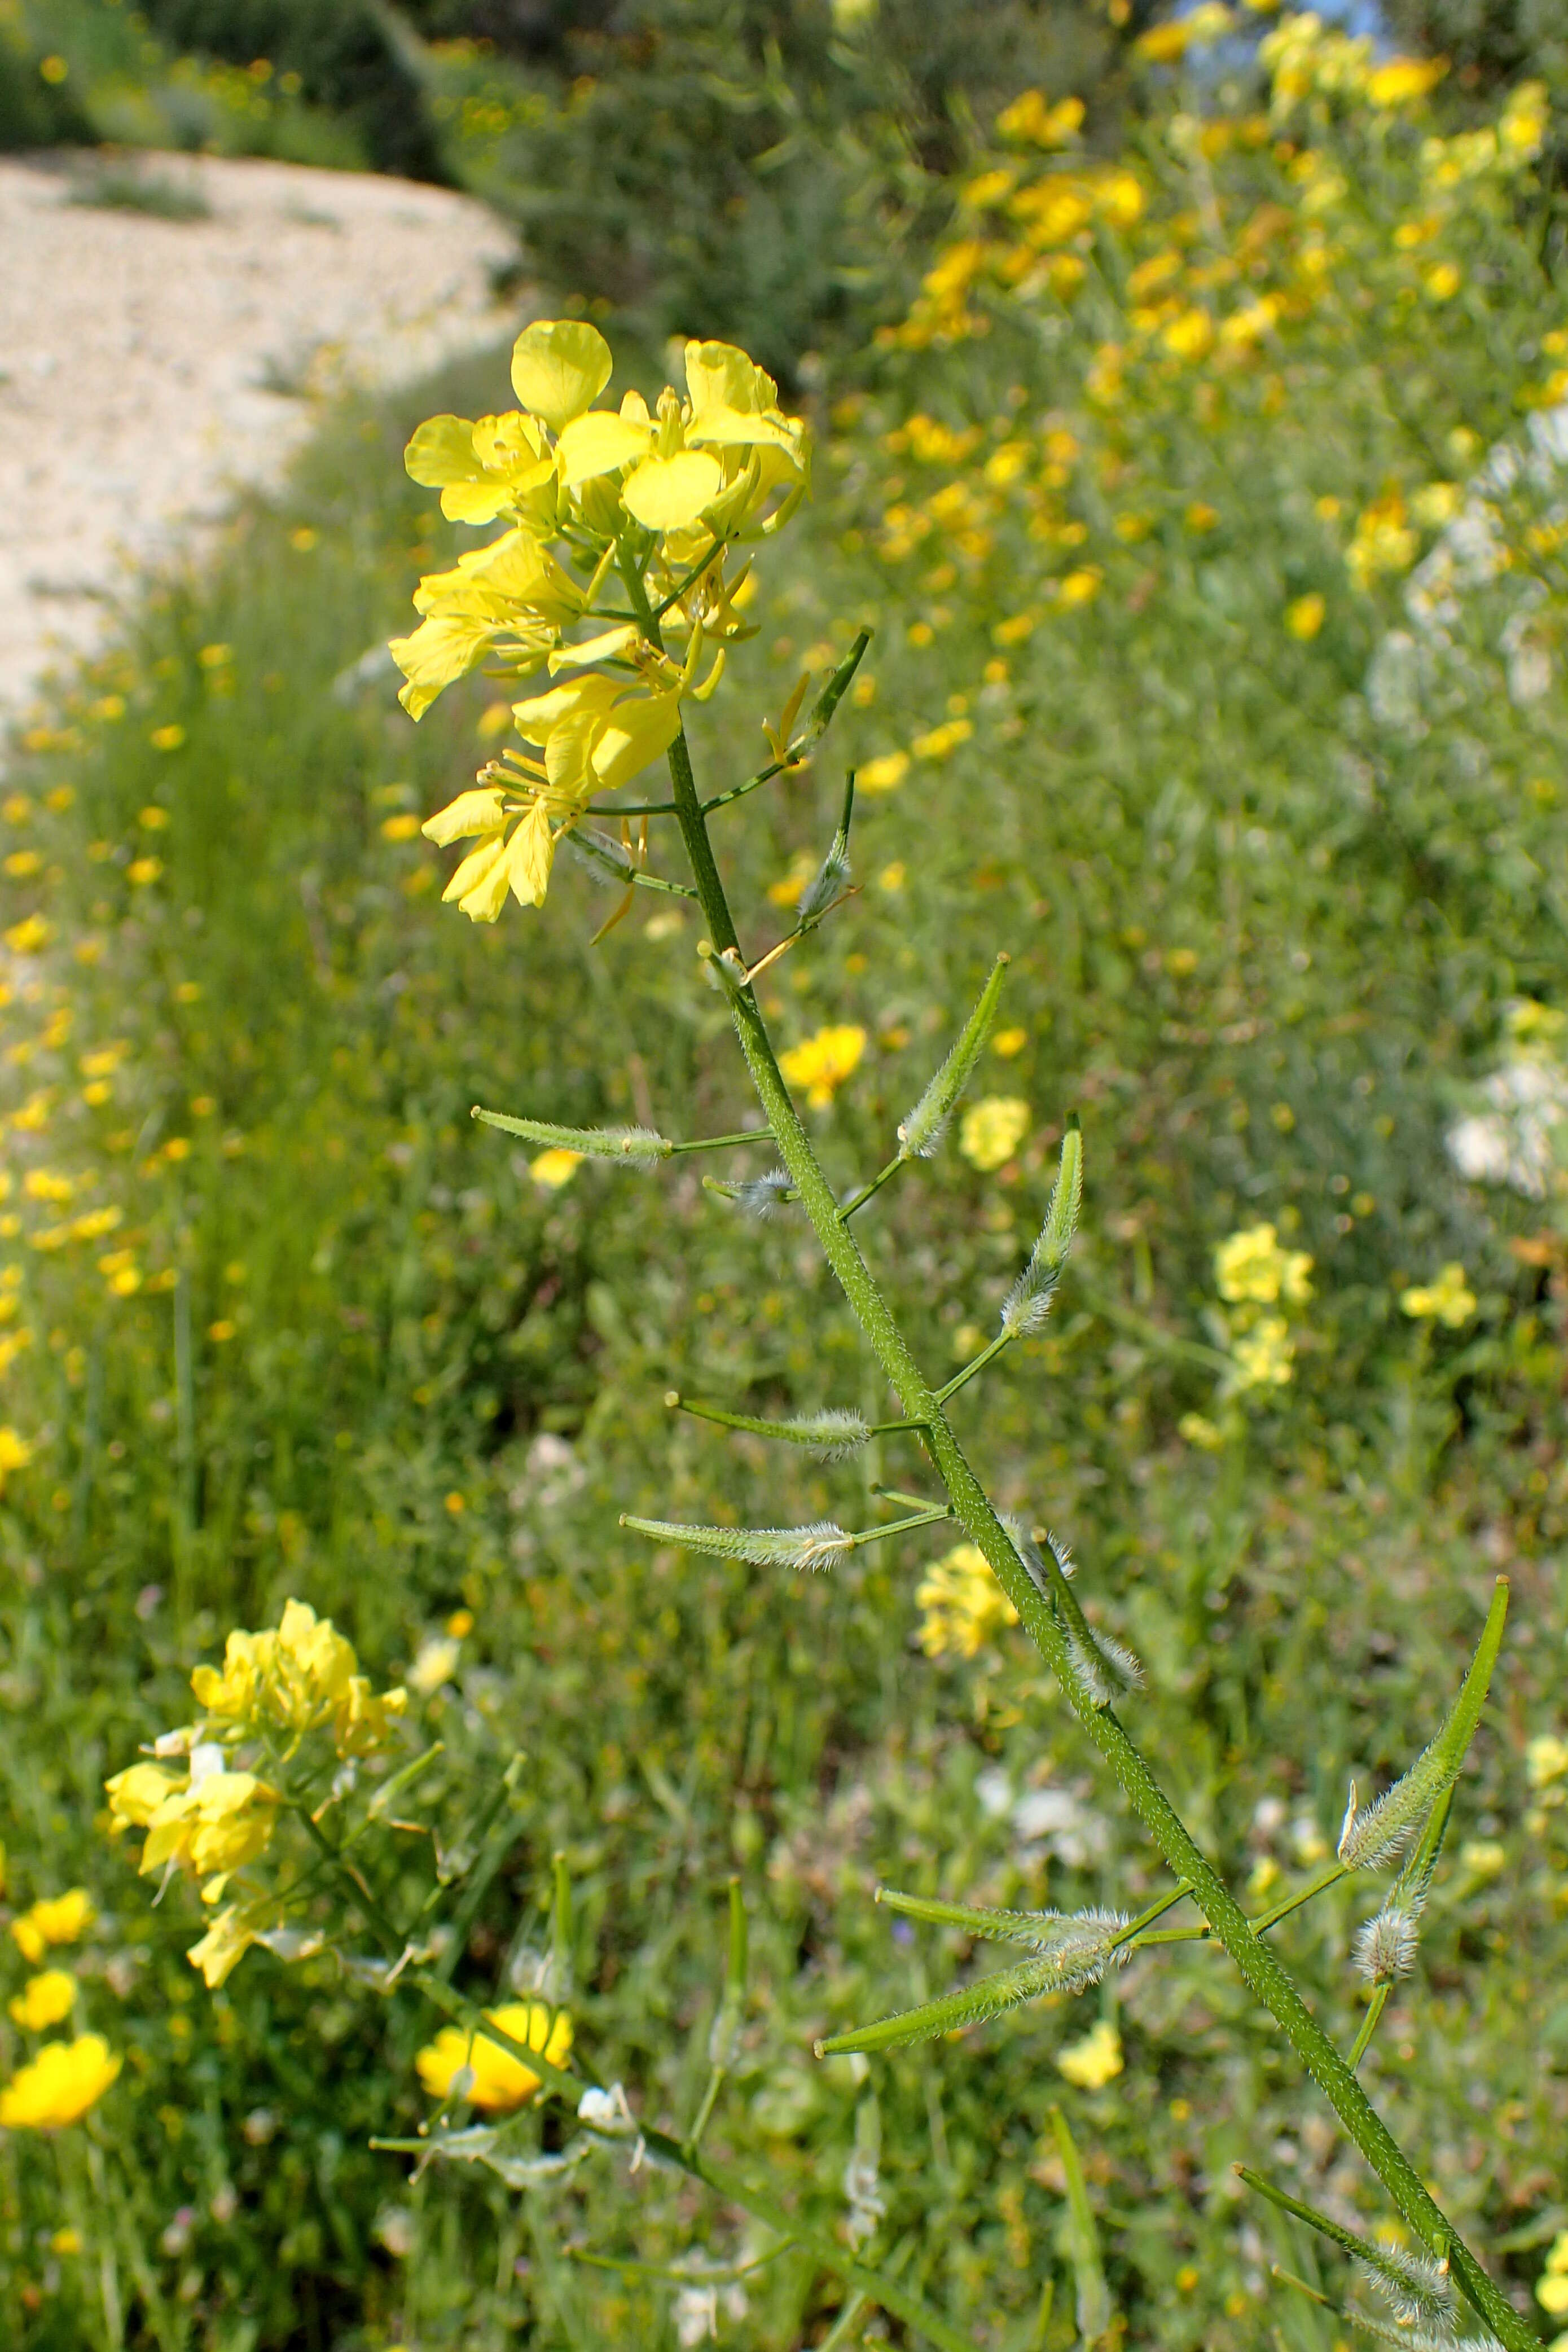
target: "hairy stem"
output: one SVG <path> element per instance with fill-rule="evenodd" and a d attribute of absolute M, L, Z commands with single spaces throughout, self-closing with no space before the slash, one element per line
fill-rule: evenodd
<path fill-rule="evenodd" d="M 1540 2341 L 1461 2242 L 1278 1958 L 1260 1937 L 1188 1831 L 1112 1707 L 1096 1706 L 1079 1680 L 1058 1620 L 1029 1573 L 946 1419 L 940 1392 L 925 1376 L 857 1246 L 785 1083 L 754 992 L 741 983 L 730 994 L 731 1016 L 761 1106 L 818 1241 L 908 1419 L 922 1423 L 922 1438 L 966 1532 L 981 1551 L 1071 1706 L 1175 1876 L 1186 1882 L 1193 1899 L 1252 1993 L 1270 2014 L 1414 2232 L 1440 2259 L 1448 2257 L 1467 2296 L 1509 2352 L 1539 2352 Z M 668 751 L 675 812 L 714 949 L 739 950 L 738 937 L 715 857 L 684 731 Z"/>

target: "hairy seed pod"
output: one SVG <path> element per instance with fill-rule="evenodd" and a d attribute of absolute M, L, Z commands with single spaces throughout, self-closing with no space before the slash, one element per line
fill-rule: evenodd
<path fill-rule="evenodd" d="M 994 1019 L 1008 960 L 1004 955 L 998 960 L 960 1035 L 917 1102 L 898 1129 L 900 1160 L 934 1155 L 982 1050 Z"/>
<path fill-rule="evenodd" d="M 534 1143 L 632 1167 L 649 1168 L 672 1156 L 674 1143 L 651 1129 L 636 1126 L 579 1129 L 549 1122 L 497 1113 L 475 1106 L 471 1114 L 476 1120 Z"/>
<path fill-rule="evenodd" d="M 833 1522 L 815 1522 L 800 1528 L 749 1529 L 684 1525 L 622 1515 L 620 1525 L 655 1539 L 714 1555 L 738 1559 L 759 1567 L 781 1567 L 802 1570 L 828 1570 L 841 1563 L 852 1548 L 851 1537 Z"/>
<path fill-rule="evenodd" d="M 1374 1917 L 1363 1922 L 1353 1943 L 1353 1960 L 1358 1971 L 1370 1985 L 1393 1984 L 1412 1973 L 1419 1945 L 1419 1921 L 1424 1906 L 1417 1900 L 1401 1899 L 1396 1891 Z"/>
<path fill-rule="evenodd" d="M 1072 1242 L 1082 1202 L 1082 1151 L 1081 1129 L 1074 1114 L 1063 1136 L 1058 1173 L 1046 1219 L 1028 1263 L 1005 1300 L 1001 1314 L 1001 1332 L 1013 1339 L 1036 1329 L 1047 1316 Z"/>
<path fill-rule="evenodd" d="M 1405 2328 L 1419 2328 L 1438 2343 L 1451 2344 L 1458 2334 L 1458 2309 L 1448 2264 L 1421 2252 L 1379 2243 L 1375 2252 L 1356 2263 L 1359 2273 L 1386 2304 L 1396 2324 Z"/>

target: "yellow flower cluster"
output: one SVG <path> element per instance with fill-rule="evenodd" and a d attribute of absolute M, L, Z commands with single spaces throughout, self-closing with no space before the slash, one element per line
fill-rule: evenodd
<path fill-rule="evenodd" d="M 539 2088 L 540 2078 L 518 2055 L 479 2033 L 447 2025 L 418 2054 L 415 2063 L 421 2082 L 430 2095 L 445 2101 L 463 2070 L 468 2070 L 472 2079 L 464 2095 L 473 2106 L 487 2112 L 507 2112 L 526 2104 Z M 573 2030 L 570 2016 L 537 2001 L 506 2004 L 485 2015 L 512 2040 L 538 2053 L 553 2067 L 563 2068 L 572 2048 Z"/>
<path fill-rule="evenodd" d="M 1559 2317 L 1568 2314 L 1568 2230 L 1557 2233 L 1548 2253 L 1544 2271 L 1535 2288 L 1537 2300 L 1551 2316 Z"/>
<path fill-rule="evenodd" d="M 40 1899 L 11 1922 L 11 1935 L 24 1958 L 36 1968 L 50 1948 L 76 1942 L 95 1916 L 91 1901 L 84 1889 L 78 1887 L 55 1897 Z"/>
<path fill-rule="evenodd" d="M 1287 1387 L 1292 1378 L 1295 1348 L 1285 1315 L 1262 1311 L 1281 1305 L 1302 1305 L 1312 1297 L 1310 1253 L 1281 1249 L 1274 1223 L 1265 1223 L 1234 1233 L 1215 1250 L 1216 1282 L 1221 1297 L 1233 1309 L 1229 1321 L 1232 1392 Z"/>
<path fill-rule="evenodd" d="M 102 2036 L 89 2032 L 70 2042 L 47 2042 L 33 2061 L 21 2068 L 0 2093 L 0 2127 L 53 2130 L 66 2127 L 84 2116 L 112 2084 L 121 2069 L 122 2058 L 111 2053 Z"/>
<path fill-rule="evenodd" d="M 128 1767 L 107 1781 L 112 1835 L 135 1828 L 147 1832 L 139 1867 L 144 1876 L 177 1865 L 202 1881 L 202 1900 L 210 1906 L 220 1902 L 233 1875 L 260 1857 L 271 1842 L 283 1799 L 279 1790 L 250 1769 L 228 1769 L 225 1745 L 253 1739 L 265 1747 L 282 1742 L 284 1763 L 310 1731 L 325 1730 L 344 1762 L 388 1746 L 407 1698 L 402 1687 L 375 1696 L 350 1643 L 308 1605 L 290 1600 L 276 1630 L 230 1633 L 222 1669 L 197 1667 L 191 1681 L 205 1721 L 158 1741 L 155 1758 Z M 277 1908 L 266 1895 L 225 1908 L 188 1956 L 212 1986 L 222 1983 Z"/>
<path fill-rule="evenodd" d="M 967 1543 L 956 1548 L 932 1567 L 916 1590 L 916 1601 L 922 1612 L 920 1643 L 927 1657 L 973 1658 L 998 1633 L 1019 1622 L 1016 1611 L 976 1544 Z"/>
<path fill-rule="evenodd" d="M 1124 2060 L 1118 2032 L 1112 2021 L 1102 2018 L 1082 2039 L 1061 2049 L 1055 2063 L 1065 2079 L 1078 2087 L 1090 2090 L 1102 2090 L 1124 2070 Z"/>
<path fill-rule="evenodd" d="M 685 397 L 667 386 L 652 411 L 634 389 L 614 409 L 593 406 L 613 372 L 609 344 L 585 321 L 536 321 L 516 341 L 511 372 L 519 408 L 476 420 L 438 415 L 418 427 L 404 457 L 412 478 L 440 490 L 444 513 L 463 524 L 506 523 L 501 535 L 421 582 L 414 601 L 422 624 L 391 648 L 406 678 L 400 699 L 417 719 L 442 691 L 486 660 L 516 678 L 543 667 L 561 682 L 512 707 L 524 748 L 507 751 L 423 829 L 438 845 L 474 839 L 444 894 L 476 921 L 495 921 L 509 892 L 525 906 L 543 902 L 557 843 L 601 793 L 613 793 L 669 749 L 680 730 L 682 699 L 707 697 L 718 681 L 727 645 L 750 633 L 741 613 L 747 574 L 727 570 L 732 551 L 780 527 L 808 486 L 806 428 L 780 412 L 775 382 L 735 347 L 692 341 L 685 350 Z M 665 633 L 685 635 L 680 660 L 664 649 Z M 713 667 L 697 682 L 705 648 L 714 649 Z"/>
<path fill-rule="evenodd" d="M 960 1124 L 958 1149 L 962 1156 L 983 1173 L 1004 1166 L 1013 1156 L 1028 1132 L 1030 1122 L 1030 1106 L 1023 1098 L 1013 1097 L 987 1097 L 967 1107 Z"/>
<path fill-rule="evenodd" d="M 1413 1319 L 1440 1322 L 1449 1328 L 1459 1328 L 1474 1315 L 1478 1303 L 1475 1294 L 1469 1288 L 1465 1269 L 1460 1262 L 1449 1262 L 1443 1266 L 1435 1281 L 1429 1285 L 1407 1286 L 1399 1296 L 1402 1311 Z"/>

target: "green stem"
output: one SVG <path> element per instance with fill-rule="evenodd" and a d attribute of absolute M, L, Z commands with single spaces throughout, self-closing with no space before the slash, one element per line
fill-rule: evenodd
<path fill-rule="evenodd" d="M 1367 2010 L 1346 2062 L 1352 2072 L 1355 2072 L 1372 2039 L 1391 1990 L 1389 1983 L 1382 1982 L 1374 1988 Z"/>
<path fill-rule="evenodd" d="M 888 1163 L 840 1209 L 839 1213 L 841 1221 L 846 1221 L 876 1194 L 905 1163 L 901 1153 Z"/>
<path fill-rule="evenodd" d="M 730 992 L 731 1016 L 763 1110 L 823 1252 L 907 1417 L 925 1423 L 924 1442 L 952 1500 L 955 1515 L 988 1561 L 1083 1728 L 1104 1759 L 1173 1874 L 1188 1884 L 1195 1902 L 1256 1999 L 1269 2011 L 1416 2235 L 1440 2257 L 1448 2252 L 1464 2292 L 1509 2352 L 1539 2352 L 1540 2342 L 1458 2236 L 1276 1955 L 1259 1936 L 1188 1831 L 1112 1707 L 1097 1706 L 1080 1682 L 1061 1626 L 1025 1567 L 945 1416 L 942 1397 L 923 1373 L 845 1223 L 781 1072 L 755 992 L 742 982 Z M 711 845 L 683 731 L 668 751 L 677 819 L 714 948 L 739 951 L 738 939 Z M 996 1349 L 995 1344 L 958 1377 L 967 1380 Z"/>
<path fill-rule="evenodd" d="M 935 1392 L 937 1403 L 945 1403 L 993 1360 L 1009 1344 L 1012 1335 L 1003 1331 L 941 1389 Z"/>

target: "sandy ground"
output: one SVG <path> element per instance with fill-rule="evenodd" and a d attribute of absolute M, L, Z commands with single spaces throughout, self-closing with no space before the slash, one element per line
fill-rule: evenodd
<path fill-rule="evenodd" d="M 391 179 L 256 162 L 162 156 L 141 159 L 143 173 L 199 191 L 211 217 L 174 221 L 70 202 L 93 167 L 88 158 L 0 160 L 0 720 L 26 716 L 50 668 L 91 647 L 111 625 L 115 603 L 142 570 L 222 517 L 236 486 L 273 482 L 315 421 L 316 396 L 347 382 L 382 385 L 418 375 L 460 352 L 498 340 L 516 323 L 518 305 L 497 308 L 488 271 L 515 257 L 511 234 L 469 198 Z"/>

